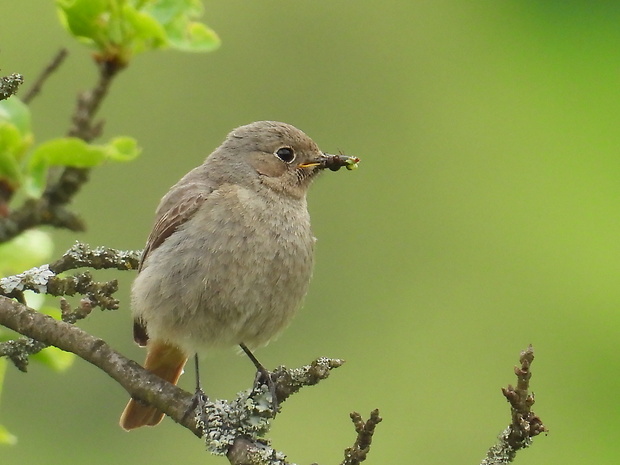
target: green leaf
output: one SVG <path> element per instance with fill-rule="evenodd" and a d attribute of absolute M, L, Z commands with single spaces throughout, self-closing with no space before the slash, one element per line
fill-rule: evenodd
<path fill-rule="evenodd" d="M 182 51 L 201 52 L 205 52 L 214 50 L 220 46 L 220 40 L 216 33 L 204 24 L 192 20 L 200 17 L 203 13 L 203 4 L 198 0 L 161 0 L 148 3 L 145 9 L 147 11 L 162 24 L 167 34 L 170 46 Z"/>
<path fill-rule="evenodd" d="M 132 160 L 139 155 L 140 149 L 134 139 L 127 137 L 119 137 L 104 145 L 89 144 L 78 138 L 67 137 L 48 141 L 40 145 L 35 149 L 30 158 L 27 171 L 28 176 L 26 188 L 29 194 L 35 197 L 40 196 L 43 191 L 49 166 L 68 166 L 80 168 L 89 168 L 97 166 L 108 160 L 124 162 Z"/>
<path fill-rule="evenodd" d="M 132 55 L 147 51 L 166 48 L 168 45 L 168 41 L 165 29 L 162 26 L 155 18 L 130 6 L 126 6 L 123 11 L 125 24 L 126 24 L 124 42 Z"/>
<path fill-rule="evenodd" d="M 32 137 L 31 126 L 31 119 L 29 107 L 16 97 L 12 97 L 11 99 L 5 100 L 0 102 L 0 122 L 9 122 L 16 127 L 23 138 Z"/>
<path fill-rule="evenodd" d="M 30 112 L 27 106 L 16 97 L 0 102 L 0 178 L 15 190 L 22 182 L 22 171 L 21 162 L 33 140 L 33 136 L 31 131 Z"/>
<path fill-rule="evenodd" d="M 12 445 L 16 443 L 18 439 L 14 435 L 10 434 L 8 430 L 0 424 L 0 445 L 3 444 Z M 4 382 L 7 365 L 7 360 L 4 358 L 0 358 L 0 395 L 1 395 Z"/>
<path fill-rule="evenodd" d="M 57 372 L 65 371 L 70 367 L 71 367 L 75 359 L 75 355 L 69 352 L 62 351 L 62 350 L 55 347 L 47 347 L 39 352 L 30 356 L 31 361 L 41 363 L 47 367 Z"/>
<path fill-rule="evenodd" d="M 1 444 L 10 445 L 15 445 L 17 442 L 17 437 L 11 434 L 4 426 L 0 425 L 0 446 Z"/>
<path fill-rule="evenodd" d="M 95 44 L 104 50 L 106 47 L 106 36 L 109 35 L 107 30 L 109 25 L 109 12 L 115 2 L 108 0 L 56 0 L 59 16 L 62 24 L 69 33 L 84 42 Z"/>
<path fill-rule="evenodd" d="M 101 59 L 127 63 L 132 56 L 141 52 L 171 47 L 184 51 L 204 52 L 216 49 L 220 44 L 220 40 L 215 32 L 204 24 L 194 21 L 204 13 L 201 0 L 55 0 L 62 24 L 71 35 L 97 49 Z"/>
<path fill-rule="evenodd" d="M 0 179 L 5 181 L 14 188 L 17 188 L 22 182 L 21 166 L 18 160 L 23 152 L 23 140 L 18 129 L 15 125 L 5 122 L 0 122 Z"/>
<path fill-rule="evenodd" d="M 141 150 L 138 146 L 136 140 L 130 137 L 116 137 L 108 145 L 103 146 L 106 157 L 111 160 L 121 162 L 128 162 L 133 160 L 140 154 Z"/>
<path fill-rule="evenodd" d="M 221 42 L 219 38 L 215 32 L 204 24 L 196 22 L 188 22 L 183 30 L 175 31 L 169 31 L 169 37 L 171 45 L 178 50 L 192 52 L 206 52 L 215 50 L 220 46 Z"/>
<path fill-rule="evenodd" d="M 46 232 L 33 229 L 24 232 L 18 236 L 7 242 L 0 244 L 0 276 L 7 276 L 15 274 L 39 265 L 48 261 L 53 252 L 53 242 L 50 235 Z"/>

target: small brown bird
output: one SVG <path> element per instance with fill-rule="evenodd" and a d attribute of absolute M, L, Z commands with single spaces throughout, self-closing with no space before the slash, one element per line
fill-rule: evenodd
<path fill-rule="evenodd" d="M 314 242 L 305 195 L 312 180 L 324 169 L 354 168 L 359 159 L 345 156 L 324 154 L 306 134 L 289 124 L 262 120 L 233 130 L 222 144 L 199 166 L 188 173 L 163 197 L 157 210 L 155 224 L 148 238 L 132 290 L 135 342 L 147 348 L 145 368 L 175 385 L 189 356 L 212 348 L 240 345 L 245 349 L 263 346 L 287 326 L 307 291 L 312 272 Z M 153 407 L 131 399 L 121 416 L 120 425 L 127 430 L 159 423 L 165 415 Z"/>

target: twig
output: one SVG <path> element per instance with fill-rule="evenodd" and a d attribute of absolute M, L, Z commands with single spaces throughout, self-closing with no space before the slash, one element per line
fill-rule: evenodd
<path fill-rule="evenodd" d="M 68 55 L 68 50 L 63 48 L 56 54 L 52 60 L 44 69 L 22 99 L 24 103 L 30 103 L 40 92 L 44 83 L 56 70 L 62 63 Z"/>
<path fill-rule="evenodd" d="M 6 218 L 0 218 L 0 243 L 6 242 L 22 233 L 22 232 L 35 227 L 45 225 L 77 232 L 84 231 L 85 225 L 82 219 L 76 214 L 67 209 L 63 204 L 57 204 L 50 203 L 48 198 L 44 194 L 43 198 L 27 200 L 19 209 L 12 211 Z"/>
<path fill-rule="evenodd" d="M 97 62 L 99 71 L 98 80 L 94 88 L 79 95 L 75 109 L 72 118 L 73 125 L 69 130 L 67 135 L 71 137 L 77 137 L 88 142 L 100 135 L 102 128 L 102 123 L 95 123 L 94 120 L 96 114 L 109 90 L 114 77 L 123 69 L 123 66 L 114 61 L 110 62 Z"/>
<path fill-rule="evenodd" d="M 50 269 L 56 273 L 60 273 L 66 271 L 86 267 L 98 269 L 137 270 L 142 251 L 127 251 L 104 247 L 91 248 L 86 244 L 76 241 L 76 243 L 58 260 L 50 264 Z"/>
<path fill-rule="evenodd" d="M 23 372 L 27 372 L 27 368 L 29 363 L 29 356 L 39 352 L 49 345 L 25 336 L 21 338 L 0 343 L 0 357 L 5 356 L 9 358 L 16 367 L 18 369 Z"/>
<path fill-rule="evenodd" d="M 359 413 L 353 411 L 350 416 L 355 426 L 356 431 L 358 435 L 353 447 L 345 449 L 345 458 L 341 465 L 358 465 L 366 459 L 372 442 L 372 439 L 376 425 L 382 421 L 382 419 L 379 414 L 379 410 L 377 409 L 372 411 L 368 420 L 364 421 Z"/>
<path fill-rule="evenodd" d="M 529 383 L 531 376 L 530 366 L 534 358 L 534 352 L 531 344 L 527 349 L 521 352 L 520 360 L 521 366 L 515 367 L 515 373 L 517 377 L 517 388 L 509 385 L 501 390 L 511 406 L 511 412 L 512 420 L 510 425 L 499 435 L 497 443 L 488 450 L 487 456 L 480 465 L 497 465 L 509 463 L 513 461 L 518 450 L 528 447 L 532 442 L 532 438 L 548 430 L 536 414 L 531 409 L 535 401 L 533 393 L 529 393 Z"/>
<path fill-rule="evenodd" d="M 17 93 L 19 86 L 24 82 L 23 75 L 16 73 L 14 73 L 8 76 L 4 76 L 0 77 L 0 101 L 7 99 L 13 95 Z"/>

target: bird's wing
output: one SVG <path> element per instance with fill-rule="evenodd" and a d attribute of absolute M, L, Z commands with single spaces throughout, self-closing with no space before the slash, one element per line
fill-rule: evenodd
<path fill-rule="evenodd" d="M 142 270 L 147 257 L 179 228 L 193 216 L 205 200 L 214 189 L 213 185 L 202 183 L 183 182 L 185 177 L 180 183 L 173 187 L 169 193 L 163 198 L 157 210 L 156 221 L 149 236 L 138 267 L 138 273 Z M 146 346 L 149 338 L 145 322 L 138 318 L 134 322 L 133 328 L 134 340 L 141 346 Z"/>
<path fill-rule="evenodd" d="M 175 203 L 170 202 L 170 208 L 160 208 L 153 228 L 149 236 L 144 250 L 142 254 L 138 270 L 141 271 L 146 260 L 150 253 L 158 247 L 169 237 L 183 224 L 189 220 L 195 213 L 208 196 L 209 192 L 200 191 L 193 195 L 188 196 Z M 163 202 L 161 206 L 166 206 Z"/>

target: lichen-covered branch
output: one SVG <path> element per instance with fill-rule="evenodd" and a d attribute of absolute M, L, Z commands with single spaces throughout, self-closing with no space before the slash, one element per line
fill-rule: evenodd
<path fill-rule="evenodd" d="M 93 306 L 98 306 L 104 309 L 113 310 L 118 308 L 119 302 L 112 297 L 118 288 L 116 280 L 105 282 L 98 282 L 94 280 L 91 274 L 87 271 L 67 277 L 61 277 L 57 274 L 70 270 L 86 267 L 97 269 L 110 269 L 129 270 L 137 268 L 141 251 L 122 251 L 110 248 L 100 247 L 93 249 L 77 241 L 74 246 L 65 253 L 62 258 L 51 264 L 33 268 L 22 273 L 0 279 L 0 294 L 7 296 L 14 297 L 15 293 L 29 290 L 34 292 L 56 296 L 72 296 L 78 294 L 87 296 Z"/>
<path fill-rule="evenodd" d="M 27 368 L 29 363 L 29 356 L 37 353 L 47 347 L 47 344 L 41 342 L 28 337 L 23 337 L 21 338 L 0 343 L 0 357 L 6 356 L 14 364 L 16 368 L 23 372 L 27 372 Z"/>
<path fill-rule="evenodd" d="M 91 274 L 87 271 L 66 277 L 59 277 L 59 273 L 84 267 L 99 269 L 111 269 L 127 270 L 136 269 L 141 251 L 123 251 L 102 247 L 91 249 L 87 244 L 77 243 L 65 253 L 62 258 L 51 264 L 31 269 L 19 274 L 0 279 L 0 293 L 7 297 L 16 298 L 24 304 L 23 292 L 29 290 L 34 292 L 56 296 L 73 296 L 77 294 L 84 296 L 74 310 L 64 298 L 60 302 L 62 321 L 69 323 L 74 323 L 90 314 L 93 308 L 99 307 L 104 310 L 116 310 L 120 303 L 112 296 L 118 289 L 117 280 L 102 282 L 95 281 Z M 27 371 L 29 356 L 43 350 L 47 345 L 29 338 L 21 338 L 16 340 L 0 343 L 0 356 L 8 356 L 20 371 Z"/>
<path fill-rule="evenodd" d="M 46 316 L 4 296 L 0 296 L 0 324 L 25 336 L 48 346 L 52 345 L 74 354 L 100 368 L 114 379 L 134 397 L 148 401 L 177 421 L 181 420 L 191 405 L 192 396 L 188 393 L 152 374 L 114 350 L 104 341 L 89 334 L 74 325 Z M 194 421 L 191 419 L 183 424 L 199 435 Z"/>
<path fill-rule="evenodd" d="M 49 265 L 50 270 L 56 273 L 60 273 L 66 271 L 85 267 L 97 269 L 137 270 L 142 251 L 131 250 L 129 251 L 103 247 L 91 248 L 86 244 L 76 241 L 76 243 L 58 260 Z"/>
<path fill-rule="evenodd" d="M 533 393 L 529 393 L 529 383 L 531 376 L 530 368 L 534 358 L 534 352 L 531 344 L 527 349 L 521 352 L 520 365 L 515 367 L 515 373 L 517 377 L 517 385 L 515 389 L 511 384 L 501 390 L 511 406 L 511 424 L 499 435 L 497 443 L 488 450 L 487 455 L 480 465 L 497 465 L 509 463 L 513 461 L 518 450 L 528 447 L 532 442 L 532 438 L 544 432 L 548 431 L 542 421 L 531 409 L 535 402 Z"/>
<path fill-rule="evenodd" d="M 354 424 L 357 435 L 356 441 L 352 447 L 345 450 L 345 458 L 341 464 L 342 465 L 358 465 L 365 460 L 370 449 L 371 444 L 376 425 L 382 421 L 382 419 L 379 414 L 379 410 L 377 409 L 372 411 L 368 420 L 364 421 L 359 413 L 353 411 L 350 416 Z"/>
<path fill-rule="evenodd" d="M 22 74 L 14 73 L 8 76 L 4 76 L 0 77 L 0 101 L 7 99 L 13 95 L 16 94 L 20 85 L 23 84 L 24 80 Z"/>

